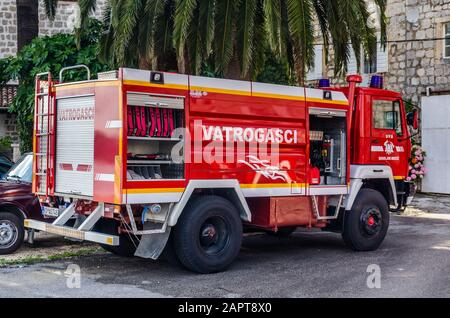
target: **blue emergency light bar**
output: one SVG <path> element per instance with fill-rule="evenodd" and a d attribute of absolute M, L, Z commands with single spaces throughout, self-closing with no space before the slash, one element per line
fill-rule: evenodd
<path fill-rule="evenodd" d="M 330 87 L 330 80 L 328 79 L 320 79 L 318 85 L 319 88 L 325 88 Z"/>
<path fill-rule="evenodd" d="M 373 75 L 371 78 L 370 87 L 373 88 L 383 89 L 383 76 L 377 75 Z"/>

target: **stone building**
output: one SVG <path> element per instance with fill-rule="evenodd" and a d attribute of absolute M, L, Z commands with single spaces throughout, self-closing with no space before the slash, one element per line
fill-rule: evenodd
<path fill-rule="evenodd" d="M 34 37 L 41 36 L 52 35 L 58 33 L 71 33 L 79 20 L 79 8 L 76 0 L 66 1 L 59 0 L 54 21 L 50 21 L 46 16 L 44 7 L 41 0 L 0 0 L 0 59 L 15 55 L 23 46 L 29 43 Z M 5 86 L 0 88 L 0 138 L 7 136 L 11 137 L 14 142 L 18 140 L 14 114 L 8 113 L 8 108 L 18 83 L 10 82 Z M 95 17 L 100 18 L 103 10 L 106 4 L 106 0 L 97 0 L 97 7 L 94 13 Z"/>
<path fill-rule="evenodd" d="M 385 86 L 390 89 L 400 91 L 405 99 L 420 105 L 421 96 L 426 93 L 427 88 L 431 91 L 450 91 L 450 0 L 387 0 L 387 8 L 386 12 L 388 20 L 387 34 L 388 40 L 387 47 L 385 51 L 377 43 L 376 56 L 371 64 L 363 59 L 361 63 L 362 67 L 360 71 L 363 74 L 366 84 L 373 73 L 383 74 L 385 78 Z M 321 45 L 317 45 L 316 68 L 307 76 L 310 81 L 323 76 L 333 78 L 333 68 L 332 64 L 320 63 L 328 57 L 323 57 Z M 373 5 L 369 3 L 369 8 L 372 12 L 373 25 L 379 29 L 376 18 L 378 13 Z M 349 73 L 356 73 L 356 61 L 353 54 L 350 60 L 349 67 Z M 331 55 L 327 59 L 332 60 Z M 336 82 L 342 82 L 339 78 Z"/>

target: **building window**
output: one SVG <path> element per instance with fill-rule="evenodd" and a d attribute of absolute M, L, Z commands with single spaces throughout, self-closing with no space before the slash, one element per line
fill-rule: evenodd
<path fill-rule="evenodd" d="M 382 47 L 380 42 L 380 38 L 378 35 L 378 41 L 373 45 L 375 45 L 371 59 L 369 59 L 365 56 L 363 48 L 361 46 L 361 55 L 360 66 L 361 64 L 360 72 L 368 78 L 368 75 L 378 73 L 384 73 L 388 72 L 388 50 Z M 348 67 L 348 74 L 355 74 L 358 72 L 357 67 L 357 62 L 356 57 L 353 51 L 350 51 L 350 57 Z"/>
<path fill-rule="evenodd" d="M 17 44 L 18 52 L 24 46 L 29 44 L 34 38 L 38 36 L 38 31 L 39 19 L 38 14 L 39 10 L 39 1 L 31 0 L 17 0 Z"/>
<path fill-rule="evenodd" d="M 445 36 L 444 45 L 444 58 L 450 58 L 450 23 L 446 23 L 444 29 L 444 38 Z"/>
<path fill-rule="evenodd" d="M 363 53 L 364 58 L 363 67 L 364 65 L 363 70 L 364 74 L 370 74 L 377 73 L 377 64 L 378 52 L 377 43 L 374 43 L 374 45 L 372 48 L 372 54 L 370 58 L 369 58 Z"/>

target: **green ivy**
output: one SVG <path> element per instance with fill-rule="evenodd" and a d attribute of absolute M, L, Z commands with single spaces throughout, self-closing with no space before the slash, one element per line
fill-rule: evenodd
<path fill-rule="evenodd" d="M 17 79 L 19 83 L 17 94 L 12 103 L 9 110 L 15 113 L 17 118 L 20 141 L 20 148 L 23 153 L 32 150 L 32 137 L 34 102 L 34 94 L 35 78 L 36 74 L 50 71 L 54 77 L 58 75 L 61 68 L 78 64 L 85 64 L 90 68 L 92 76 L 96 76 L 98 72 L 109 70 L 107 66 L 98 61 L 98 41 L 102 27 L 101 21 L 93 19 L 89 21 L 89 28 L 84 32 L 80 34 L 79 44 L 78 47 L 75 34 L 59 34 L 36 38 L 28 45 L 22 48 L 16 57 L 12 57 L 0 60 L 0 85 L 11 79 Z M 79 70 L 66 72 L 63 80 L 68 81 L 84 80 L 86 76 L 85 72 Z"/>

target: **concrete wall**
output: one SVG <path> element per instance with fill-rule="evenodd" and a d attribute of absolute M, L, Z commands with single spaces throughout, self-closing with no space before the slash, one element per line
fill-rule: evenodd
<path fill-rule="evenodd" d="M 422 102 L 422 145 L 427 154 L 424 165 L 428 170 L 422 182 L 422 192 L 428 192 L 450 194 L 450 95 L 439 95 L 437 96 L 423 97 Z"/>

